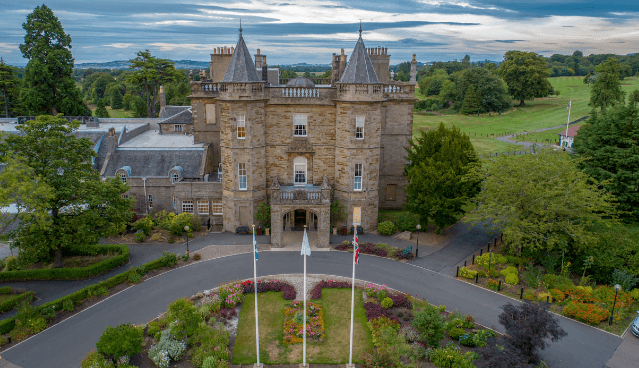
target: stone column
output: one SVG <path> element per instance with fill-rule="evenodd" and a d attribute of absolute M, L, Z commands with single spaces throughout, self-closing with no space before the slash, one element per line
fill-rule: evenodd
<path fill-rule="evenodd" d="M 271 247 L 282 247 L 283 226 L 282 219 L 282 214 L 280 206 L 275 206 L 271 205 Z"/>
<path fill-rule="evenodd" d="M 330 206 L 326 206 L 319 209 L 318 223 L 317 240 L 317 247 L 322 247 L 326 248 L 330 246 Z"/>

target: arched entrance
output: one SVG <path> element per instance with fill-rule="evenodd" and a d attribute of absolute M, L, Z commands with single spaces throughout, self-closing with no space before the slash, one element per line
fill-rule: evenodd
<path fill-rule="evenodd" d="M 308 231 L 316 231 L 318 224 L 319 219 L 316 213 L 311 210 L 303 209 L 294 209 L 294 210 L 284 213 L 282 218 L 283 226 L 283 231 L 303 231 L 305 225 Z"/>

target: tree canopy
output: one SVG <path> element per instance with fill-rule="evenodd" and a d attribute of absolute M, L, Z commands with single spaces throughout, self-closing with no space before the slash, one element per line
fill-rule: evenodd
<path fill-rule="evenodd" d="M 27 16 L 27 21 L 23 24 L 26 34 L 24 39 L 25 43 L 20 45 L 21 52 L 29 61 L 25 69 L 24 84 L 25 89 L 22 99 L 29 113 L 34 114 L 45 113 L 54 115 L 58 113 L 71 116 L 78 115 L 91 115 L 90 111 L 82 100 L 80 92 L 76 87 L 72 77 L 74 62 L 71 51 L 71 36 L 65 33 L 60 22 L 51 9 L 43 5 L 36 7 L 32 13 Z"/>
<path fill-rule="evenodd" d="M 574 149 L 586 159 L 580 162 L 580 166 L 584 172 L 602 183 L 607 190 L 614 195 L 622 212 L 621 216 L 628 221 L 639 222 L 639 112 L 632 102 L 627 106 L 619 106 L 593 114 L 586 124 L 579 129 L 578 134 L 575 138 Z"/>
<path fill-rule="evenodd" d="M 96 155 L 93 149 L 93 144 L 88 138 L 77 138 L 71 133 L 80 126 L 78 121 L 70 122 L 60 116 L 43 115 L 19 125 L 18 129 L 24 134 L 7 136 L 0 152 L 2 161 L 11 152 L 18 153 L 23 164 L 31 170 L 31 181 L 36 177 L 49 187 L 52 193 L 50 198 L 42 198 L 41 205 L 49 212 L 50 221 L 44 224 L 28 212 L 23 213 L 19 227 L 10 235 L 21 249 L 21 259 L 26 263 L 53 258 L 55 267 L 62 267 L 62 249 L 80 249 L 84 246 L 97 243 L 99 237 L 119 232 L 133 214 L 131 201 L 120 196 L 129 189 L 127 185 L 113 178 L 103 182 L 92 166 L 92 158 Z"/>
<path fill-rule="evenodd" d="M 406 189 L 407 197 L 406 209 L 418 215 L 423 226 L 427 226 L 429 216 L 438 227 L 438 232 L 446 226 L 453 224 L 457 221 L 457 216 L 463 213 L 462 207 L 477 191 L 477 182 L 472 180 L 466 181 L 462 179 L 477 161 L 476 154 L 468 136 L 460 132 L 459 128 L 446 128 L 443 123 L 437 129 L 425 132 L 414 140 L 409 142 L 407 159 L 411 163 L 406 166 L 404 173 L 408 179 L 409 183 Z"/>
<path fill-rule="evenodd" d="M 598 236 L 595 226 L 605 226 L 604 217 L 614 217 L 616 211 L 612 197 L 606 190 L 599 188 L 596 182 L 577 167 L 578 161 L 564 152 L 545 149 L 533 155 L 501 156 L 490 158 L 470 172 L 469 177 L 476 180 L 482 180 L 482 189 L 473 200 L 477 207 L 465 217 L 465 221 L 478 224 L 489 221 L 503 232 L 504 243 L 510 250 L 520 254 L 522 250 L 537 251 L 550 251 L 570 246 L 577 250 L 597 244 Z"/>
<path fill-rule="evenodd" d="M 2 92 L 5 117 L 10 118 L 9 109 L 9 95 L 16 86 L 20 85 L 20 81 L 17 77 L 17 68 L 10 65 L 5 64 L 3 60 L 0 60 L 0 92 Z"/>
<path fill-rule="evenodd" d="M 180 74 L 174 67 L 174 63 L 167 59 L 160 59 L 152 56 L 149 50 L 138 51 L 136 59 L 130 60 L 131 64 L 130 68 L 135 71 L 127 76 L 125 80 L 141 89 L 143 95 L 146 100 L 147 113 L 149 118 L 156 118 L 156 105 L 158 102 L 160 86 L 167 82 L 174 81 L 178 78 Z"/>
<path fill-rule="evenodd" d="M 597 75 L 591 90 L 591 96 L 589 105 L 593 107 L 598 107 L 603 110 L 609 106 L 613 106 L 619 103 L 623 103 L 624 93 L 620 85 L 620 66 L 618 61 L 612 57 L 603 62 L 596 67 Z"/>
<path fill-rule="evenodd" d="M 506 82 L 508 86 L 508 91 L 516 100 L 520 101 L 520 106 L 524 106 L 526 100 L 531 100 L 537 97 L 544 97 L 548 95 L 552 88 L 547 79 L 550 75 L 543 57 L 533 52 L 509 51 L 504 55 L 504 59 L 499 68 L 498 72 Z"/>

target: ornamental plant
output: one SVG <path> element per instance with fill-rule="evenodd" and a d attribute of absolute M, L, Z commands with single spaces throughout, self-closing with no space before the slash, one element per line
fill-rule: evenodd
<path fill-rule="evenodd" d="M 384 316 L 382 316 L 369 321 L 367 323 L 371 332 L 373 344 L 378 348 L 382 343 L 382 335 L 388 331 L 392 331 L 392 333 L 396 335 L 399 331 L 400 327 L 399 321 L 391 319 Z"/>
<path fill-rule="evenodd" d="M 609 315 L 609 312 L 598 306 L 594 304 L 587 303 L 583 303 L 576 301 L 571 301 L 563 309 L 562 313 L 567 316 L 591 325 L 595 325 L 607 319 Z"/>
<path fill-rule="evenodd" d="M 284 312 L 283 339 L 283 343 L 299 343 L 303 341 L 304 333 L 304 316 L 303 303 L 299 301 L 295 301 L 290 305 L 285 306 Z M 321 305 L 316 304 L 311 302 L 307 302 L 306 315 L 306 333 L 307 341 L 316 342 L 325 342 L 323 313 Z"/>
<path fill-rule="evenodd" d="M 390 298 L 387 297 L 383 299 L 381 303 L 381 306 L 386 309 L 389 309 L 393 307 L 393 300 Z"/>
<path fill-rule="evenodd" d="M 500 271 L 500 274 L 505 277 L 510 274 L 514 274 L 518 275 L 519 272 L 516 267 L 512 266 L 508 266 L 508 267 Z"/>
<path fill-rule="evenodd" d="M 378 232 L 380 235 L 389 236 L 391 235 L 397 231 L 397 229 L 394 223 L 390 221 L 385 221 L 378 224 Z"/>
<path fill-rule="evenodd" d="M 239 303 L 243 300 L 244 291 L 243 287 L 241 283 L 236 283 L 234 284 L 228 284 L 220 287 L 219 292 L 220 298 L 223 306 L 227 308 L 233 308 Z"/>
<path fill-rule="evenodd" d="M 418 341 L 421 337 L 418 330 L 412 326 L 409 325 L 401 327 L 399 333 L 402 337 L 403 336 L 406 341 L 410 343 Z"/>
<path fill-rule="evenodd" d="M 477 271 L 471 270 L 466 267 L 462 267 L 459 271 L 459 276 L 465 278 L 469 279 L 473 279 L 476 277 L 477 273 Z"/>
<path fill-rule="evenodd" d="M 451 342 L 444 347 L 432 350 L 428 355 L 429 360 L 438 367 L 445 368 L 472 368 L 475 366 L 471 363 L 478 358 L 477 354 L 472 352 L 468 352 L 464 354 L 461 353 L 461 349 L 456 345 Z"/>
<path fill-rule="evenodd" d="M 429 346 L 438 346 L 440 340 L 444 339 L 444 333 L 445 323 L 439 312 L 435 309 L 431 308 L 426 309 L 416 313 L 412 322 L 412 326 L 416 327 L 427 342 Z"/>
<path fill-rule="evenodd" d="M 142 351 L 143 333 L 143 329 L 127 323 L 128 324 L 122 324 L 115 327 L 108 326 L 96 344 L 97 352 L 108 358 L 116 361 L 124 356 L 130 357 Z"/>
<path fill-rule="evenodd" d="M 194 334 L 198 327 L 199 323 L 203 321 L 195 306 L 192 305 L 189 301 L 182 299 L 178 299 L 171 303 L 168 308 L 169 321 L 171 321 L 171 331 L 177 339 L 183 339 Z"/>
<path fill-rule="evenodd" d="M 519 284 L 519 278 L 516 274 L 510 273 L 512 274 L 508 274 L 505 279 L 505 283 L 512 285 L 516 285 Z"/>

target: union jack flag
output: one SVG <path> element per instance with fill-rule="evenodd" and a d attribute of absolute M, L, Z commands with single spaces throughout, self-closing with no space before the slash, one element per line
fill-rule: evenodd
<path fill-rule="evenodd" d="M 359 264 L 359 252 L 358 239 L 357 235 L 354 235 L 354 238 L 352 243 L 354 247 L 355 256 L 354 257 L 355 260 L 354 261 L 355 264 Z"/>

